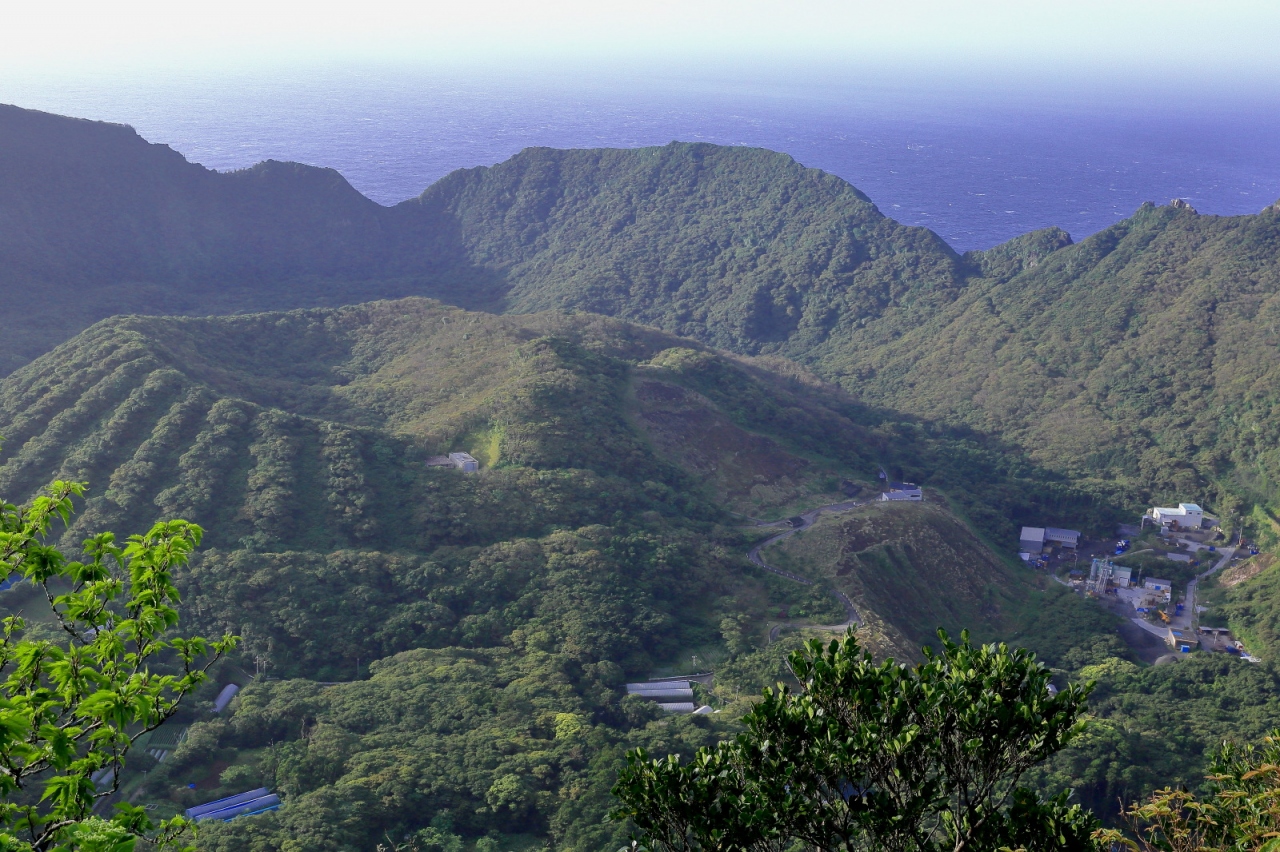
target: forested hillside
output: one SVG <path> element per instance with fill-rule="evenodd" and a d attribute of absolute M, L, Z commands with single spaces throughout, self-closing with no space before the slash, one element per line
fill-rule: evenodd
<path fill-rule="evenodd" d="M 1203 217 L 1184 207 L 1149 207 L 1076 246 L 1057 228 L 1026 235 L 1000 247 L 959 257 L 931 232 L 895 224 L 849 184 L 770 151 L 675 143 L 660 148 L 578 151 L 531 149 L 496 167 L 458 171 L 393 209 L 364 200 L 334 172 L 275 162 L 234 174 L 212 173 L 122 127 L 6 108 L 0 111 L 5 154 L 0 164 L 0 285 L 17 318 L 0 343 L 11 368 L 108 313 L 231 313 L 248 309 L 361 301 L 371 296 L 424 293 L 458 305 L 514 312 L 554 308 L 590 311 L 641 322 L 737 352 L 781 354 L 805 364 L 868 402 L 994 435 L 1109 500 L 1129 503 L 1195 497 L 1223 511 L 1276 496 L 1275 435 L 1270 434 L 1275 342 L 1267 329 L 1277 288 L 1280 209 L 1235 218 Z"/>
<path fill-rule="evenodd" d="M 252 834 L 267 850 L 301 837 L 313 848 L 366 849 L 379 834 L 428 828 L 473 838 L 491 830 L 542 837 L 585 850 L 623 842 L 624 827 L 603 823 L 618 755 L 629 745 L 681 750 L 722 736 L 722 724 L 688 719 L 656 720 L 654 706 L 622 699 L 621 680 L 716 662 L 728 703 L 781 675 L 778 647 L 766 649 L 771 619 L 832 623 L 844 613 L 823 582 L 807 587 L 752 567 L 744 556 L 758 535 L 725 507 L 769 516 L 843 499 L 842 486 L 871 495 L 878 466 L 926 474 L 993 536 L 1036 507 L 1019 496 L 1039 487 L 1066 506 L 1089 506 L 1061 483 L 1013 477 L 980 445 L 876 413 L 787 363 L 737 360 L 680 338 L 603 317 L 557 313 L 494 317 L 412 299 L 347 307 L 220 318 L 124 317 L 101 323 L 0 382 L 0 433 L 6 437 L 0 492 L 22 500 L 55 476 L 89 481 L 90 496 L 62 544 L 73 548 L 91 530 L 140 530 L 159 518 L 183 516 L 208 528 L 205 547 L 179 577 L 188 629 L 245 636 L 235 664 L 273 678 L 248 690 L 230 721 L 200 721 L 182 748 L 149 775 L 150 794 L 163 810 L 262 780 L 283 791 L 291 804 L 279 815 L 206 831 L 206 848 L 246 848 Z M 887 647 L 926 628 L 886 612 L 877 627 Z M 427 463 L 449 450 L 470 450 L 483 464 L 473 475 Z M 982 636 L 1017 628 L 1015 619 L 974 612 Z M 956 535 L 963 523 L 938 508 L 929 515 Z M 1033 589 L 1039 581 L 1027 571 L 1003 579 Z M 983 549 L 971 535 L 961 548 Z"/>
<path fill-rule="evenodd" d="M 1275 406 L 1280 397 L 1280 340 L 1273 331 L 1280 308 L 1280 208 L 1237 218 L 1202 217 L 1184 206 L 1147 206 L 1133 217 L 1074 246 L 1061 249 L 1008 281 L 973 280 L 958 300 L 921 327 L 878 349 L 825 356 L 817 368 L 858 389 L 864 398 L 928 417 L 963 423 L 1003 437 L 1081 485 L 1127 497 L 1130 502 L 1201 500 L 1230 518 L 1243 503 L 1264 505 L 1280 498 L 1280 443 Z"/>
<path fill-rule="evenodd" d="M 91 492 L 64 546 L 95 530 L 141 531 L 157 518 L 183 516 L 207 527 L 206 547 L 180 577 L 188 627 L 246 637 L 229 679 L 265 670 L 228 719 L 193 711 L 186 744 L 151 774 L 153 800 L 164 812 L 262 781 L 286 794 L 283 812 L 206 831 L 205 849 L 364 849 L 417 832 L 427 848 L 506 850 L 545 842 L 572 849 L 618 848 L 625 829 L 604 823 L 608 787 L 626 746 L 684 753 L 728 734 L 735 700 L 784 674 L 769 633 L 782 622 L 829 623 L 845 615 L 827 588 L 841 588 L 863 610 L 868 646 L 906 656 L 940 624 L 1028 644 L 1069 678 L 1100 681 L 1093 734 L 1042 772 L 1047 787 L 1071 786 L 1097 810 L 1157 785 L 1195 782 L 1207 750 L 1224 737 L 1256 738 L 1275 719 L 1276 670 L 1217 657 L 1143 669 L 1119 645 L 1110 615 L 996 556 L 1024 525 L 1062 524 L 1107 537 L 1140 506 L 1194 499 L 1270 551 L 1280 548 L 1280 337 L 1280 207 L 1232 219 L 1153 205 L 1078 244 L 1054 228 L 960 257 L 929 231 L 897 225 L 849 184 L 769 151 L 685 144 L 621 151 L 528 150 L 498 166 L 456 172 L 394 209 L 369 203 L 332 171 L 278 162 L 218 175 L 121 127 L 0 107 L 0 373 L 1 496 L 22 501 L 53 477 L 88 479 Z M 931 506 L 868 507 L 823 521 L 771 550 L 770 559 L 818 582 L 807 587 L 753 567 L 744 556 L 763 535 L 742 516 L 772 520 L 873 491 L 879 470 L 928 487 Z M 1274 553 L 1227 574 L 1210 602 L 1265 657 L 1280 653 Z M 622 680 L 711 664 L 716 665 L 718 718 L 661 718 L 650 704 L 621 697 Z M 452 449 L 470 451 L 482 464 L 475 475 L 427 463 Z"/>
<path fill-rule="evenodd" d="M 430 187 L 416 202 L 435 221 L 450 221 L 472 263 L 502 276 L 504 310 L 520 312 L 565 307 L 626 318 L 742 353 L 772 352 L 800 357 L 832 336 L 845 340 L 886 339 L 890 329 L 909 327 L 955 297 L 964 280 L 960 259 L 938 236 L 925 229 L 905 227 L 882 215 L 866 196 L 839 178 L 800 165 L 786 155 L 755 149 L 672 143 L 661 148 L 573 151 L 530 149 L 498 166 L 456 172 Z"/>

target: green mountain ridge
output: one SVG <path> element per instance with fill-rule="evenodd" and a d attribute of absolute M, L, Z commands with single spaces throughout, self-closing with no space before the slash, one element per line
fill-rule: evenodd
<path fill-rule="evenodd" d="M 363 198 L 334 171 L 274 161 L 224 175 L 187 162 L 165 146 L 148 144 L 128 128 L 0 106 L 0 291 L 29 316 L 39 316 L 38 334 L 26 323 L 9 328 L 0 361 L 12 368 L 114 312 L 212 314 L 359 302 L 381 297 L 428 295 L 465 307 L 523 312 L 562 307 L 615 315 L 741 352 L 801 353 L 831 334 L 858 333 L 867 319 L 886 316 L 907 327 L 963 286 L 966 265 L 932 231 L 902 226 L 883 216 L 865 196 L 845 182 L 774 152 L 678 142 L 659 148 L 582 151 L 528 150 L 495 167 L 457 171 L 428 188 L 421 197 L 387 209 Z M 47 294 L 75 293 L 52 311 Z"/>
<path fill-rule="evenodd" d="M 1074 246 L 1065 247 L 1007 281 L 975 280 L 955 303 L 890 346 L 863 352 L 847 361 L 827 360 L 817 370 L 856 376 L 861 397 L 900 409 L 997 433 L 1073 481 L 1132 495 L 1132 502 L 1200 499 L 1231 515 L 1242 502 L 1270 502 L 1278 496 L 1275 402 L 1280 396 L 1280 377 L 1275 370 L 1278 339 L 1271 333 L 1280 287 L 1280 212 L 1225 218 L 1201 216 L 1188 209 L 1147 205 L 1133 217 Z"/>
<path fill-rule="evenodd" d="M 661 148 L 569 151 L 530 149 L 502 164 L 452 173 L 410 201 L 385 209 L 362 198 L 334 172 L 276 162 L 226 176 L 207 171 L 121 127 L 7 108 L 0 115 L 9 157 L 0 166 L 0 220 L 11 224 L 0 241 L 0 289 L 13 297 L 10 365 L 109 313 L 218 313 L 420 294 L 492 311 L 585 310 L 643 323 L 742 354 L 774 354 L 796 360 L 868 403 L 995 436 L 1109 501 L 1135 507 L 1154 499 L 1198 499 L 1223 509 L 1273 498 L 1277 473 L 1270 414 L 1275 378 L 1265 371 L 1275 347 L 1266 329 L 1277 276 L 1276 208 L 1243 218 L 1201 216 L 1186 207 L 1150 207 L 1075 246 L 1060 228 L 1028 234 L 990 250 L 959 256 L 929 231 L 895 224 L 848 183 L 770 151 L 676 143 Z M 52 286 L 78 295 L 57 302 L 43 296 Z"/>

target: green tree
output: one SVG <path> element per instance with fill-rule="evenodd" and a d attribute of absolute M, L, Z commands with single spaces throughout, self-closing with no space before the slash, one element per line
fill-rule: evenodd
<path fill-rule="evenodd" d="M 1046 801 L 1018 785 L 1025 771 L 1068 744 L 1084 727 L 1081 718 L 1090 686 L 1070 686 L 1053 696 L 1049 690 L 1051 673 L 1028 652 L 995 645 L 972 646 L 966 631 L 957 644 L 940 631 L 942 652 L 925 649 L 925 662 L 912 668 L 890 661 L 877 663 L 860 648 L 852 632 L 825 647 L 815 639 L 790 657 L 791 669 L 804 688 L 768 690 L 744 719 L 746 731 L 732 741 L 700 750 L 685 763 L 675 755 L 652 761 L 642 749 L 631 752 L 614 791 L 621 802 L 614 818 L 631 819 L 641 832 L 637 848 L 658 850 L 774 850 L 799 842 L 807 848 L 830 850 L 992 850 L 1004 847 L 1038 850 L 1091 849 L 1096 820 L 1079 806 L 1067 806 L 1064 795 Z"/>
<path fill-rule="evenodd" d="M 110 820 L 93 815 L 93 806 L 118 791 L 120 767 L 135 740 L 175 714 L 181 700 L 205 680 L 208 667 L 237 642 L 231 635 L 215 641 L 169 636 L 177 624 L 179 596 L 171 575 L 174 567 L 184 564 L 203 536 L 199 526 L 178 520 L 158 523 L 146 534 L 131 536 L 122 548 L 111 533 L 101 533 L 84 541 L 85 561 L 72 561 L 48 541 L 54 521 L 69 522 L 73 498 L 84 494 L 85 484 L 57 481 L 26 505 L 0 504 L 0 572 L 15 574 L 43 589 L 62 636 L 58 642 L 25 638 L 26 622 L 18 614 L 3 618 L 0 650 L 0 850 L 127 852 L 144 836 L 162 848 L 177 846 L 189 824 L 180 818 L 154 824 L 141 809 L 121 803 Z"/>
<path fill-rule="evenodd" d="M 1280 731 L 1273 731 L 1260 745 L 1240 747 L 1230 743 L 1222 745 L 1215 757 L 1208 777 L 1208 788 L 1202 796 L 1183 789 L 1166 788 L 1153 793 L 1147 801 L 1134 804 L 1125 814 L 1135 840 L 1113 829 L 1098 833 L 1099 840 L 1112 844 L 1112 848 L 1125 847 L 1143 852 L 1275 852 L 1280 849 Z"/>

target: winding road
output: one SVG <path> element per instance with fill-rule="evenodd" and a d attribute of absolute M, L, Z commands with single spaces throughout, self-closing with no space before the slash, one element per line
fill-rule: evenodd
<path fill-rule="evenodd" d="M 1180 629 L 1191 629 L 1198 621 L 1198 614 L 1196 610 L 1196 599 L 1198 584 L 1200 580 L 1220 570 L 1228 565 L 1236 552 L 1237 548 L 1233 546 L 1221 547 L 1217 552 L 1222 555 L 1215 564 L 1207 570 L 1199 574 L 1187 585 L 1184 604 L 1184 611 L 1182 616 L 1173 618 L 1172 625 Z"/>
<path fill-rule="evenodd" d="M 800 526 L 790 526 L 790 520 L 754 523 L 755 527 L 770 527 L 786 525 L 787 529 L 755 545 L 748 553 L 749 560 L 754 564 L 779 576 L 807 586 L 814 586 L 814 581 L 789 571 L 769 565 L 762 556 L 763 549 L 812 526 L 821 515 L 845 512 L 867 504 L 867 501 L 846 501 L 812 509 L 798 516 L 802 522 Z M 861 626 L 862 620 L 852 602 L 843 592 L 832 588 L 831 592 L 845 607 L 847 618 L 843 623 L 830 625 L 813 625 L 802 622 L 785 622 L 773 626 L 770 631 L 770 640 L 775 642 L 782 628 L 792 626 L 818 630 L 843 630 L 853 626 Z"/>

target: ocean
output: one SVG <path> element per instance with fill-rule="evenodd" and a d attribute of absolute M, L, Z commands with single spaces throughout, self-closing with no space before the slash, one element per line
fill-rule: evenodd
<path fill-rule="evenodd" d="M 1095 96 L 1028 87 L 942 86 L 924 76 L 909 84 L 859 74 L 738 75 L 722 70 L 698 74 L 477 73 L 398 67 L 351 67 L 336 69 L 249 71 L 219 74 L 144 73 L 86 78 L 10 74 L 0 81 L 0 102 L 131 125 L 150 141 L 169 145 L 193 161 L 218 170 L 239 169 L 270 157 L 336 168 L 362 193 L 384 205 L 410 198 L 453 169 L 494 164 L 531 145 L 565 148 L 661 145 L 673 140 L 756 146 L 786 152 L 802 163 L 841 176 L 868 194 L 884 213 L 906 224 L 930 227 L 959 251 L 987 248 L 1036 228 L 1059 225 L 1079 240 L 1132 213 L 1143 202 L 1184 198 L 1204 214 L 1255 213 L 1280 198 L 1280 110 L 1272 97 L 1161 94 L 1159 98 Z"/>

